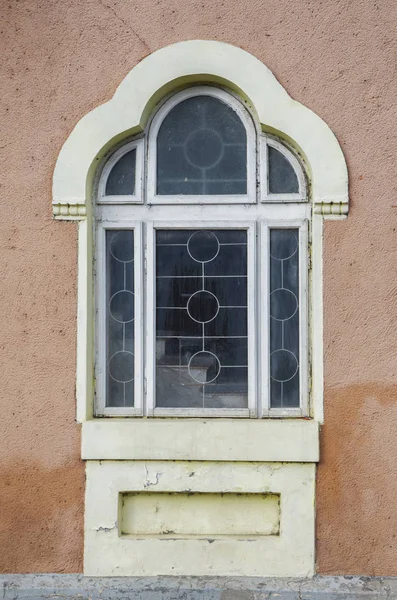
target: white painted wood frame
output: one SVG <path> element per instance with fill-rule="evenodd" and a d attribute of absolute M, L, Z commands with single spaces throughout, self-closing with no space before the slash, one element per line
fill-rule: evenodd
<path fill-rule="evenodd" d="M 277 139 L 271 136 L 262 134 L 260 137 L 260 176 L 261 202 L 274 202 L 278 203 L 291 202 L 304 202 L 308 200 L 307 195 L 307 190 L 305 174 L 301 164 L 293 152 Z M 292 167 L 297 177 L 299 188 L 299 193 L 270 193 L 269 184 L 269 173 L 268 150 L 269 145 L 283 155 Z"/>
<path fill-rule="evenodd" d="M 124 222 L 117 222 L 98 223 L 97 232 L 97 242 L 95 267 L 96 281 L 96 355 L 95 376 L 96 381 L 95 398 L 95 415 L 100 416 L 143 416 L 143 300 L 142 296 L 143 288 L 142 257 L 142 224 L 136 221 Z M 134 232 L 134 407 L 108 407 L 106 400 L 107 346 L 106 315 L 106 304 L 107 300 L 105 291 L 107 279 L 106 258 L 106 231 L 113 231 L 128 230 Z"/>
<path fill-rule="evenodd" d="M 147 416 L 166 417 L 253 417 L 257 416 L 257 380 L 256 371 L 257 367 L 256 352 L 257 343 L 255 326 L 256 318 L 255 283 L 256 261 L 255 235 L 256 223 L 247 221 L 192 221 L 157 221 L 147 224 L 147 240 L 145 268 L 147 279 L 147 291 L 146 360 L 146 370 L 145 374 L 147 395 L 146 412 Z M 247 329 L 248 341 L 248 405 L 246 409 L 208 408 L 204 409 L 192 408 L 164 408 L 156 407 L 155 399 L 156 393 L 156 352 L 155 348 L 156 330 L 156 291 L 155 284 L 156 280 L 155 245 L 155 229 L 186 229 L 197 230 L 201 229 L 214 230 L 218 229 L 243 230 L 247 231 L 247 309 L 248 325 Z"/>
<path fill-rule="evenodd" d="M 307 382 L 310 376 L 308 369 L 307 320 L 308 294 L 308 238 L 307 233 L 312 207 L 306 203 L 258 203 L 247 207 L 236 205 L 219 206 L 213 205 L 204 207 L 200 205 L 175 206 L 161 205 L 154 206 L 136 205 L 132 208 L 127 205 L 98 205 L 96 211 L 99 228 L 130 228 L 138 222 L 142 224 L 142 246 L 140 250 L 144 268 L 141 277 L 140 298 L 144 308 L 140 324 L 145 332 L 145 356 L 141 358 L 141 375 L 145 383 L 141 411 L 119 408 L 106 410 L 106 416 L 124 416 L 187 417 L 299 417 L 311 415 Z M 250 242 L 248 246 L 249 303 L 250 309 L 249 330 L 248 334 L 253 343 L 249 345 L 249 380 L 251 389 L 248 409 L 208 409 L 204 412 L 193 409 L 155 408 L 155 269 L 154 232 L 156 228 L 211 229 L 247 229 Z M 269 374 L 268 296 L 269 292 L 268 273 L 269 250 L 268 245 L 268 227 L 287 228 L 298 227 L 300 231 L 300 324 L 304 329 L 301 334 L 300 353 L 301 383 L 300 395 L 301 403 L 300 408 L 270 409 L 268 388 Z M 96 288 L 97 302 L 103 302 L 103 289 L 97 281 Z M 99 321 L 97 344 L 104 339 Z M 228 221 L 222 220 L 225 210 L 232 220 Z M 131 211 L 137 216 L 137 221 L 131 219 Z M 206 216 L 212 220 L 202 220 L 203 211 Z M 102 309 L 97 316 L 105 314 Z"/>
<path fill-rule="evenodd" d="M 108 204 L 116 203 L 123 204 L 135 204 L 143 202 L 144 166 L 144 152 L 145 140 L 142 138 L 124 144 L 112 154 L 103 167 L 97 188 L 96 202 L 99 204 L 103 203 Z M 114 167 L 123 156 L 135 148 L 135 187 L 134 194 L 128 195 L 106 195 L 106 189 L 107 181 Z"/>
<path fill-rule="evenodd" d="M 260 326 L 261 336 L 260 349 L 261 363 L 259 388 L 262 401 L 261 412 L 263 417 L 308 417 L 311 413 L 308 382 L 310 375 L 308 367 L 309 363 L 308 330 L 308 282 L 309 278 L 308 267 L 308 220 L 294 219 L 286 220 L 266 220 L 261 223 L 260 264 L 261 277 L 259 298 L 260 308 Z M 298 304 L 299 316 L 299 388 L 300 406 L 295 408 L 271 408 L 270 403 L 270 295 L 270 233 L 271 229 L 298 229 L 299 233 L 299 300 Z"/>

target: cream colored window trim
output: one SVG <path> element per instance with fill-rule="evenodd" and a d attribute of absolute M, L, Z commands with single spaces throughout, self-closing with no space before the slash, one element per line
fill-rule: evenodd
<path fill-rule="evenodd" d="M 315 420 L 287 420 L 189 419 L 171 419 L 156 420 L 96 419 L 83 423 L 82 450 L 82 458 L 89 460 L 169 460 L 238 461 L 309 462 L 317 462 L 319 458 L 319 447 L 318 443 L 319 427 Z"/>
<path fill-rule="evenodd" d="M 96 108 L 81 119 L 65 143 L 59 155 L 54 173 L 53 186 L 54 215 L 59 218 L 82 218 L 84 211 L 83 207 L 91 202 L 90 187 L 99 160 L 119 141 L 142 130 L 154 106 L 167 93 L 191 82 L 221 83 L 240 94 L 258 117 L 264 131 L 269 131 L 289 141 L 309 167 L 311 178 L 311 193 L 317 211 L 323 214 L 346 214 L 348 206 L 347 173 L 346 164 L 338 142 L 330 129 L 315 113 L 292 99 L 266 66 L 253 56 L 239 48 L 219 42 L 195 40 L 175 44 L 161 49 L 147 57 L 132 69 L 120 85 L 111 101 Z"/>

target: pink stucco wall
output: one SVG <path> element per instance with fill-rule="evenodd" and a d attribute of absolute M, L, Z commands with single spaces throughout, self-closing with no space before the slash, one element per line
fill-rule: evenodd
<path fill-rule="evenodd" d="M 227 0 L 67 0 L 63 2 L 36 0 L 1 2 L 1 169 L 0 269 L 2 285 L 1 308 L 0 563 L 0 572 L 81 571 L 84 468 L 79 459 L 79 426 L 75 424 L 76 248 L 76 225 L 51 220 L 51 177 L 58 152 L 76 122 L 92 108 L 110 98 L 119 82 L 142 57 L 162 46 L 185 39 L 203 38 L 225 41 L 250 51 L 268 66 L 292 96 L 319 114 L 338 136 L 349 165 L 352 212 L 346 222 L 328 222 L 325 229 L 325 423 L 322 434 L 322 460 L 318 471 L 317 516 L 317 560 L 319 573 L 397 575 L 397 460 L 397 394 L 396 390 L 397 316 L 397 224 L 396 113 L 397 3 L 393 0 L 332 0 Z"/>

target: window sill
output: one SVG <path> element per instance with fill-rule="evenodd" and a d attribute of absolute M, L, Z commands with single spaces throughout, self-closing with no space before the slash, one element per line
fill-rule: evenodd
<path fill-rule="evenodd" d="M 220 419 L 213 420 L 199 419 L 164 419 L 159 420 L 97 419 L 84 422 L 82 426 L 82 458 L 86 460 L 170 460 L 274 462 L 319 462 L 319 422 L 311 420 L 254 420 Z"/>

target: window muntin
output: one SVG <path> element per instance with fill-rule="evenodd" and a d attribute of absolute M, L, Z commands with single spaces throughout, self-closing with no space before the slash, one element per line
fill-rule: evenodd
<path fill-rule="evenodd" d="M 149 416 L 236 416 L 247 417 L 256 415 L 256 351 L 254 283 L 255 273 L 255 223 L 227 221 L 210 222 L 195 220 L 176 221 L 147 222 L 147 353 L 146 357 L 147 371 L 147 384 L 146 411 Z M 214 345 L 218 342 L 218 353 L 209 366 L 213 371 L 212 378 L 208 376 L 200 354 L 191 366 L 191 372 L 199 381 L 191 385 L 196 395 L 194 399 L 187 393 L 184 400 L 180 390 L 189 382 L 188 364 L 194 353 L 182 361 L 180 372 L 171 373 L 173 364 L 165 375 L 170 377 L 166 392 L 156 383 L 157 369 L 161 370 L 166 350 L 162 330 L 158 337 L 157 301 L 159 297 L 157 285 L 157 263 L 158 250 L 156 246 L 157 234 L 161 240 L 173 238 L 180 242 L 182 251 L 187 253 L 187 242 L 191 239 L 190 250 L 195 251 L 198 258 L 209 258 L 209 247 L 205 248 L 208 254 L 199 256 L 199 246 L 196 234 L 214 234 L 228 249 L 226 239 L 230 239 L 236 249 L 241 243 L 239 264 L 235 268 L 240 278 L 246 278 L 246 306 L 234 310 L 243 311 L 243 323 L 235 322 L 232 327 L 241 329 L 233 339 L 239 341 L 241 354 L 247 362 L 240 365 L 229 365 L 230 369 L 241 367 L 240 374 L 231 375 L 216 361 L 222 359 L 219 343 L 221 338 L 215 329 L 223 324 L 220 312 L 227 313 L 227 308 L 217 307 L 216 318 L 204 323 L 204 350 L 216 354 Z M 198 327 L 193 345 L 198 342 L 196 353 L 203 349 L 203 323 L 199 321 L 203 303 L 198 302 L 195 307 L 188 305 L 194 312 L 195 321 L 188 316 L 187 304 L 196 291 L 202 291 L 203 281 L 203 261 L 196 262 L 190 259 L 197 272 L 190 272 L 198 283 L 198 289 L 188 291 L 185 307 L 178 313 L 184 313 L 183 325 Z M 217 291 L 213 284 L 216 279 L 216 261 L 208 261 L 204 267 L 204 287 L 212 285 L 212 293 Z M 217 254 L 224 269 L 228 251 L 222 253 L 220 244 Z M 179 397 L 173 398 L 170 383 L 174 383 L 174 393 Z M 182 269 L 190 265 L 181 259 Z M 218 382 L 214 378 L 215 372 L 222 379 Z M 180 304 L 184 304 L 184 299 L 179 299 Z M 222 286 L 219 282 L 219 296 Z M 169 355 L 174 350 L 171 345 Z M 231 335 L 223 337 L 226 341 Z M 160 326 L 165 324 L 162 318 Z M 215 309 L 213 302 L 210 308 Z M 227 382 L 228 374 L 231 381 Z M 170 344 L 180 344 L 174 341 Z"/>
<path fill-rule="evenodd" d="M 106 320 L 107 374 L 106 405 L 112 407 L 134 407 L 134 354 L 135 350 L 134 337 L 135 326 L 134 299 L 134 230 L 107 230 L 106 235 L 106 268 L 107 278 L 106 301 L 107 307 Z"/>
<path fill-rule="evenodd" d="M 135 255 L 134 263 L 135 275 L 142 283 L 135 286 L 140 302 L 145 302 L 145 311 L 135 309 L 135 342 L 146 335 L 146 357 L 144 362 L 141 350 L 134 355 L 134 394 L 127 395 L 127 401 L 119 390 L 113 399 L 106 390 L 111 386 L 106 382 L 107 357 L 98 350 L 97 374 L 103 371 L 102 384 L 97 383 L 97 414 L 137 416 L 143 414 L 150 416 L 299 416 L 308 414 L 307 382 L 306 277 L 307 240 L 305 231 L 311 212 L 310 205 L 298 204 L 306 198 L 305 178 L 298 161 L 286 147 L 272 137 L 260 135 L 262 151 L 258 195 L 262 201 L 239 206 L 230 196 L 184 195 L 168 198 L 167 202 L 151 206 L 150 186 L 155 183 L 156 161 L 149 147 L 146 169 L 146 185 L 140 206 L 128 207 L 128 202 L 114 202 L 112 197 L 101 197 L 97 209 L 98 228 L 115 229 L 126 227 L 127 222 L 134 230 L 135 248 L 142 227 L 145 243 L 145 267 Z M 242 310 L 243 304 L 221 304 L 214 296 L 231 296 L 233 291 L 217 287 L 216 274 L 209 271 L 216 258 L 210 259 L 212 235 L 221 235 L 223 231 L 229 235 L 247 232 L 248 270 L 246 297 L 248 330 L 239 339 L 246 337 L 245 346 L 249 358 L 238 365 L 225 363 L 228 348 L 219 345 L 219 340 L 209 342 L 208 331 L 204 335 L 204 351 L 212 354 L 203 356 L 202 331 L 192 336 L 191 325 L 203 327 L 200 314 L 196 321 L 189 316 L 187 304 L 191 296 L 189 311 L 195 314 L 213 306 L 229 306 L 229 311 Z M 271 276 L 270 246 L 272 237 L 285 235 L 281 229 L 293 230 L 299 240 L 299 247 L 294 260 L 299 262 L 299 274 L 295 271 L 287 282 L 289 294 L 281 293 L 275 275 Z M 185 253 L 196 266 L 206 269 L 206 283 L 213 277 L 210 288 L 193 289 L 199 278 L 180 258 L 167 260 L 173 272 L 164 274 L 157 273 L 156 253 L 164 267 L 164 243 L 172 238 L 175 243 L 182 234 Z M 283 171 L 287 173 L 286 186 L 292 181 L 290 164 L 298 182 L 300 193 L 283 191 L 278 194 L 269 194 L 269 145 L 289 161 Z M 205 233 L 208 241 L 201 248 L 203 261 L 192 261 L 188 251 L 188 240 L 196 233 Z M 152 132 L 162 125 L 155 122 L 161 110 L 163 120 L 169 112 L 165 104 L 152 121 L 148 131 L 150 141 L 156 139 Z M 289 350 L 298 371 L 287 378 L 285 372 L 290 365 L 280 354 Z M 120 158 L 135 144 L 143 149 L 145 137 L 125 145 L 117 151 Z M 247 124 L 248 155 L 256 148 L 255 137 Z M 292 317 L 285 317 L 292 304 L 291 294 L 297 295 L 297 309 Z M 164 276 L 172 278 L 172 286 L 168 288 L 155 285 Z M 97 294 L 109 284 L 99 276 Z M 204 321 L 204 330 L 213 327 L 217 318 Z M 239 376 L 227 377 L 227 370 L 240 369 Z M 243 341 L 242 346 L 234 349 L 234 360 L 243 353 Z M 195 377 L 197 381 L 190 386 L 194 393 L 188 393 L 186 383 Z M 199 302 L 194 292 L 209 292 Z M 182 328 L 180 317 L 169 317 L 171 313 L 178 314 L 178 308 L 184 319 Z M 247 185 L 256 180 L 255 171 L 247 178 Z M 164 293 L 172 299 L 173 305 L 164 304 Z M 233 221 L 224 222 L 226 200 L 227 213 Z M 284 340 L 280 344 L 280 327 L 284 327 Z M 235 320 L 233 325 L 240 326 L 245 317 Z M 145 391 L 141 388 L 144 371 L 146 383 Z M 180 104 L 173 98 L 169 101 L 174 107 Z M 250 225 L 241 226 L 249 215 Z M 163 321 L 157 320 L 156 314 L 162 312 Z M 190 89 L 184 97 L 190 98 L 194 92 Z M 124 387 L 132 386 L 132 382 L 122 381 Z M 184 381 L 190 370 L 194 377 Z M 181 206 L 172 208 L 173 200 Z M 281 296 L 288 297 L 283 306 Z M 183 295 L 185 304 L 178 306 Z M 195 236 L 189 245 L 194 248 Z M 186 320 L 191 321 L 185 332 Z M 106 331 L 102 337 L 106 346 Z M 280 392 L 280 382 L 283 388 L 282 398 Z M 211 220 L 202 221 L 202 215 Z M 259 309 L 255 318 L 256 305 Z"/>
<path fill-rule="evenodd" d="M 281 220 L 277 218 L 265 220 L 261 223 L 261 296 L 260 307 L 262 322 L 266 324 L 262 328 L 261 351 L 265 367 L 260 372 L 261 387 L 263 399 L 261 410 L 262 416 L 309 416 L 308 326 L 308 219 L 295 219 Z"/>

